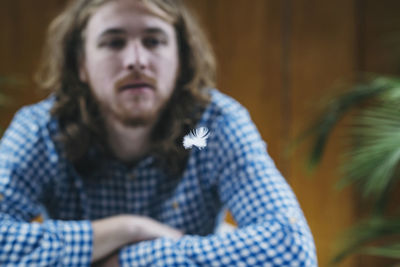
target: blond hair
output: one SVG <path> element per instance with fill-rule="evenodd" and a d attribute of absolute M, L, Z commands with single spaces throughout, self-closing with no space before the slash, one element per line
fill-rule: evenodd
<path fill-rule="evenodd" d="M 56 102 L 51 112 L 59 120 L 60 132 L 59 139 L 63 145 L 66 157 L 77 166 L 87 165 L 87 155 L 90 148 L 96 146 L 107 152 L 102 119 L 99 114 L 97 105 L 87 85 L 79 79 L 79 61 L 83 54 L 85 31 L 88 21 L 98 8 L 108 2 L 117 0 L 75 0 L 70 2 L 64 11 L 54 19 L 49 28 L 42 63 L 36 75 L 37 82 L 42 88 L 53 91 L 56 97 Z M 209 100 L 206 89 L 214 86 L 216 69 L 213 51 L 193 15 L 181 0 L 131 0 L 144 2 L 150 9 L 155 7 L 166 13 L 171 19 L 177 35 L 181 70 L 177 80 L 175 91 L 153 132 L 151 152 L 161 160 L 173 172 L 181 172 L 187 158 L 187 152 L 182 148 L 181 141 L 184 135 L 196 124 Z"/>

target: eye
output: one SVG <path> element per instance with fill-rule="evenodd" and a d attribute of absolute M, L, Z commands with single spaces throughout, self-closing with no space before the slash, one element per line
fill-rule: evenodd
<path fill-rule="evenodd" d="M 165 45 L 167 43 L 166 40 L 160 37 L 148 36 L 150 37 L 145 37 L 143 40 L 143 45 L 148 48 L 151 49 L 153 49 L 159 47 L 161 45 Z"/>
<path fill-rule="evenodd" d="M 104 42 L 100 43 L 100 47 L 105 47 L 114 50 L 118 50 L 124 47 L 126 43 L 125 39 L 121 38 L 113 38 L 109 40 L 105 40 Z"/>

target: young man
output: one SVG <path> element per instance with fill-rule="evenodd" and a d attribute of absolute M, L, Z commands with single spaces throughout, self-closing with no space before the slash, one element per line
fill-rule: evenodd
<path fill-rule="evenodd" d="M 215 78 L 214 57 L 199 28 L 181 1 L 177 0 L 75 0 L 52 22 L 40 83 L 54 92 L 47 100 L 19 110 L 3 138 L 0 147 L 0 266 L 88 266 L 92 263 L 107 266 L 281 266 L 316 266 L 316 257 L 312 236 L 295 197 L 267 154 L 265 145 L 245 109 L 232 99 L 212 88 Z M 226 208 L 230 210 L 238 224 L 238 230 L 226 233 L 214 233 Z M 200 128 L 205 138 L 196 137 L 203 144 L 185 148 L 182 143 L 186 135 Z M 44 209 L 47 215 L 42 223 L 33 221 Z"/>

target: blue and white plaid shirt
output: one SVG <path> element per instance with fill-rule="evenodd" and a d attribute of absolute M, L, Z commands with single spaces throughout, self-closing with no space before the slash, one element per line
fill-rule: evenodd
<path fill-rule="evenodd" d="M 312 235 L 294 194 L 266 152 L 266 146 L 245 109 L 237 102 L 216 90 L 211 90 L 212 100 L 198 125 L 207 127 L 211 133 L 206 147 L 201 150 L 193 148 L 182 177 L 168 177 L 160 170 L 152 157 L 147 157 L 132 169 L 118 162 L 111 162 L 89 177 L 82 178 L 60 152 L 54 141 L 58 128 L 57 121 L 48 113 L 54 101 L 53 96 L 37 104 L 21 109 L 16 115 L 1 141 L 0 150 L 0 266 L 90 266 L 93 239 L 91 221 L 118 214 L 138 214 L 150 217 L 183 231 L 187 234 L 179 240 L 164 238 L 133 244 L 120 249 L 120 266 L 316 266 L 316 255 Z M 225 208 L 230 210 L 239 227 L 232 232 L 216 233 L 215 229 L 221 223 Z M 43 223 L 32 222 L 33 218 L 43 213 L 43 207 L 48 217 Z"/>

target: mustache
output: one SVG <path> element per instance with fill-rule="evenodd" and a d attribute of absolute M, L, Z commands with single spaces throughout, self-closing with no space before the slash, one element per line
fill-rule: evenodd
<path fill-rule="evenodd" d="M 115 84 L 115 88 L 119 91 L 124 89 L 127 87 L 134 85 L 143 85 L 153 88 L 151 89 L 156 89 L 157 87 L 157 80 L 154 78 L 150 76 L 140 72 L 133 72 L 135 73 L 130 73 L 117 80 Z"/>

